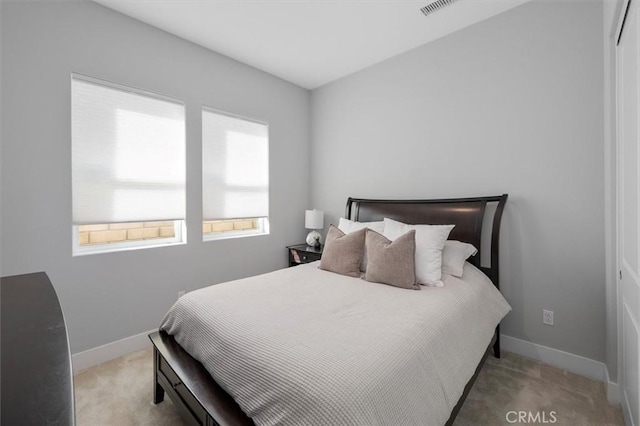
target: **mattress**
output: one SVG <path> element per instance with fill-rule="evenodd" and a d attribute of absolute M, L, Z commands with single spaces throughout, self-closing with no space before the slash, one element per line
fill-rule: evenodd
<path fill-rule="evenodd" d="M 500 320 L 509 312 L 510 307 L 488 278 L 478 269 L 467 263 L 462 278 L 445 275 L 443 288 L 422 287 L 420 291 L 402 289 L 320 270 L 316 262 L 258 276 L 215 285 L 191 292 L 180 298 L 163 319 L 161 326 L 193 357 L 202 363 L 212 376 L 236 401 L 244 412 L 258 425 L 313 425 L 336 424 L 369 425 L 441 425 L 445 423 L 480 361 Z"/>

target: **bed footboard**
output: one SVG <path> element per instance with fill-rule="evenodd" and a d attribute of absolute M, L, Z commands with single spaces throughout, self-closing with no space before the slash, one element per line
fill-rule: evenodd
<path fill-rule="evenodd" d="M 153 403 L 157 404 L 163 401 L 165 393 L 169 396 L 189 425 L 213 426 L 250 425 L 255 425 L 251 419 L 244 413 L 233 399 L 217 384 L 202 365 L 194 359 L 176 343 L 172 336 L 160 331 L 149 335 L 154 347 L 154 364 Z M 473 376 L 467 384 L 446 425 L 452 425 L 470 390 L 492 349 L 499 358 L 499 336 L 497 332 L 492 339 Z"/>
<path fill-rule="evenodd" d="M 212 378 L 202 364 L 194 359 L 176 343 L 172 337 L 161 330 L 148 335 L 154 346 L 154 367 L 153 402 L 157 404 L 163 401 L 166 393 L 180 412 L 187 424 L 192 425 L 211 426 L 254 425 L 237 404 Z"/>

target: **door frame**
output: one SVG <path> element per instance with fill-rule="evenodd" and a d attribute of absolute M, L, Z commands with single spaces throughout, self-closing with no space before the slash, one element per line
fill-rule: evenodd
<path fill-rule="evenodd" d="M 621 165 L 623 158 L 621 146 L 623 142 L 621 136 L 622 117 L 621 98 L 619 94 L 622 89 L 621 75 L 622 69 L 620 65 L 621 57 L 618 49 L 632 3 L 640 2 L 640 0 L 623 0 L 622 6 L 618 20 L 614 41 L 614 69 L 611 74 L 615 81 L 615 88 L 611 104 L 615 109 L 615 122 L 611 124 L 615 129 L 615 136 L 612 142 L 615 149 L 615 169 L 611 171 L 611 175 L 615 180 L 615 210 L 614 214 L 615 228 L 615 263 L 616 323 L 617 377 L 617 398 L 621 405 L 626 425 L 634 424 L 633 419 L 625 392 L 624 352 L 625 346 L 623 325 L 625 305 L 623 298 L 622 275 L 623 266 L 622 261 L 621 245 L 622 241 L 621 234 L 620 217 L 622 213 L 622 195 L 623 169 Z M 637 163 L 640 169 L 640 158 Z"/>

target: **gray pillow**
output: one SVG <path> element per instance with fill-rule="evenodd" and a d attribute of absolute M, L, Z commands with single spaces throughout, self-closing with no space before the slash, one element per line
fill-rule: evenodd
<path fill-rule="evenodd" d="M 320 263 L 319 268 L 325 270 L 348 276 L 356 277 L 360 277 L 360 265 L 363 255 L 366 232 L 366 228 L 347 234 L 346 234 L 331 224 L 325 240 L 325 244 Z"/>
<path fill-rule="evenodd" d="M 409 231 L 392 241 L 380 234 L 370 229 L 367 229 L 366 238 L 366 248 L 368 255 L 368 260 L 367 269 L 365 275 L 365 280 L 372 282 L 382 283 L 402 288 L 419 290 L 420 288 L 416 281 L 415 268 L 415 230 Z"/>

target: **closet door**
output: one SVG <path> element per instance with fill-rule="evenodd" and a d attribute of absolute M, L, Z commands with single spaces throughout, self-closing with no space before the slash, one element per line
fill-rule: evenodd
<path fill-rule="evenodd" d="M 621 356 L 620 379 L 622 394 L 622 404 L 629 424 L 640 425 L 639 373 L 640 311 L 640 217 L 639 212 L 640 174 L 640 148 L 638 126 L 640 120 L 639 109 L 640 71 L 638 64 L 640 57 L 640 15 L 639 0 L 630 1 L 616 54 L 617 58 L 618 140 L 618 209 L 619 213 L 618 256 L 620 274 L 619 291 L 619 348 Z"/>

